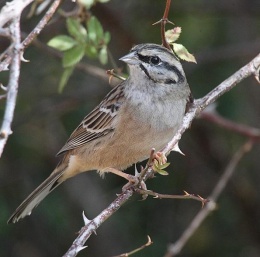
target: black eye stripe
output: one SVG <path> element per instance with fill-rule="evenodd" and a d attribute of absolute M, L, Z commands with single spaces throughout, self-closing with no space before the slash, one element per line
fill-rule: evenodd
<path fill-rule="evenodd" d="M 143 62 L 148 63 L 154 65 L 158 65 L 161 61 L 161 59 L 157 56 L 146 56 L 139 54 L 138 55 L 139 59 Z"/>
<path fill-rule="evenodd" d="M 172 71 L 176 74 L 178 78 L 178 82 L 184 82 L 185 78 L 184 77 L 178 69 L 179 68 L 175 68 L 177 67 L 169 64 L 170 63 L 165 62 L 164 61 L 163 66 L 166 70 Z"/>
<path fill-rule="evenodd" d="M 138 54 L 139 59 L 144 62 L 147 63 L 149 63 L 150 57 L 149 56 L 145 56 L 140 54 Z"/>

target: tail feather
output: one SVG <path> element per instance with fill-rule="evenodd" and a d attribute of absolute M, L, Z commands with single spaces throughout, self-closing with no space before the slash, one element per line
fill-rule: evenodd
<path fill-rule="evenodd" d="M 62 170 L 55 172 L 54 172 L 41 184 L 22 202 L 11 216 L 8 221 L 7 223 L 15 223 L 26 216 L 31 214 L 32 210 L 51 192 L 64 181 L 59 181 L 60 178 L 63 174 L 66 169 L 67 168 L 63 168 Z"/>

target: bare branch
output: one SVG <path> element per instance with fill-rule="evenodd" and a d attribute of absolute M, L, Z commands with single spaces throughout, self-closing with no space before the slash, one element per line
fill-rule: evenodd
<path fill-rule="evenodd" d="M 126 190 L 122 193 L 104 210 L 97 216 L 92 220 L 89 220 L 84 217 L 85 225 L 80 231 L 78 236 L 74 241 L 72 245 L 69 249 L 64 255 L 63 257 L 72 257 L 76 256 L 79 251 L 85 248 L 84 245 L 87 240 L 91 235 L 93 233 L 95 233 L 96 229 L 107 219 L 119 209 L 133 194 L 133 189 L 130 189 Z"/>
<path fill-rule="evenodd" d="M 180 253 L 183 247 L 201 224 L 209 214 L 211 212 L 215 210 L 216 206 L 216 202 L 218 198 L 223 191 L 235 170 L 239 162 L 246 153 L 251 150 L 252 142 L 248 141 L 235 153 L 233 157 L 230 161 L 226 168 L 212 192 L 209 198 L 210 202 L 206 204 L 204 208 L 200 210 L 200 211 L 194 218 L 187 229 L 183 233 L 179 239 L 173 244 L 169 245 L 167 252 L 164 257 L 171 257 L 175 256 Z"/>
<path fill-rule="evenodd" d="M 26 47 L 27 48 L 29 44 L 31 44 L 34 39 L 35 39 L 37 35 L 39 35 L 43 28 L 46 26 L 50 19 L 54 14 L 58 7 L 61 2 L 61 0 L 55 0 L 46 13 L 40 21 L 33 30 L 25 39 L 22 43 L 21 46 L 21 51 L 24 51 Z M 6 50 L 6 52 L 2 54 L 0 59 L 3 59 L 3 56 L 5 59 L 1 62 L 0 67 L 0 71 L 5 70 L 6 70 L 11 61 L 11 58 L 12 48 L 8 47 L 10 48 Z"/>
<path fill-rule="evenodd" d="M 136 253 L 151 245 L 153 242 L 152 242 L 150 237 L 148 236 L 147 235 L 148 240 L 145 244 L 140 247 L 138 247 L 138 248 L 131 251 L 132 252 L 125 253 L 115 256 L 112 257 L 127 257 Z"/>
<path fill-rule="evenodd" d="M 20 17 L 21 14 L 24 8 L 34 1 L 35 0 L 14 0 L 10 2 L 8 2 L 6 3 L 4 7 L 3 6 L 0 12 L 0 28 L 3 28 L 8 22 Z"/>
<path fill-rule="evenodd" d="M 24 8 L 34 0 L 16 0 L 7 3 L 1 10 L 0 15 L 0 28 L 4 26 L 7 22 L 11 21 L 10 26 L 10 36 L 12 43 L 10 47 L 3 54 L 0 59 L 5 58 L 1 63 L 0 70 L 6 70 L 9 64 L 11 63 L 9 78 L 9 82 L 7 87 L 6 102 L 5 112 L 4 114 L 2 126 L 0 132 L 0 158 L 4 148 L 10 134 L 12 134 L 11 128 L 11 124 L 13 120 L 14 112 L 18 90 L 18 82 L 20 74 L 20 62 L 24 60 L 23 57 L 23 51 L 41 31 L 46 25 L 55 12 L 61 1 L 62 0 L 56 0 L 51 6 L 47 12 L 35 28 L 21 44 L 20 20 L 20 16 Z M 4 97 L 0 97 L 1 100 Z"/>
<path fill-rule="evenodd" d="M 162 194 L 155 192 L 154 192 L 150 190 L 145 190 L 137 188 L 136 187 L 135 192 L 136 192 L 140 194 L 149 195 L 150 195 L 157 199 L 173 199 L 190 200 L 195 200 L 201 202 L 203 207 L 209 200 L 207 199 L 205 199 L 198 195 L 189 194 L 188 192 L 184 191 L 184 195 L 176 195 Z"/>
<path fill-rule="evenodd" d="M 165 27 L 167 23 L 174 24 L 168 20 L 168 16 L 171 3 L 171 0 L 166 0 L 165 10 L 163 16 L 163 18 L 153 24 L 154 25 L 161 24 L 161 33 L 162 45 L 172 51 L 172 50 L 169 44 L 166 39 L 165 34 Z"/>
<path fill-rule="evenodd" d="M 4 147 L 10 134 L 12 134 L 11 128 L 11 124 L 13 119 L 18 89 L 18 82 L 20 74 L 20 58 L 22 53 L 21 48 L 20 21 L 20 17 L 15 17 L 10 25 L 10 32 L 13 39 L 13 53 L 10 71 L 9 82 L 7 88 L 7 98 L 5 110 L 1 129 L 0 130 L 0 157 L 1 157 Z"/>
<path fill-rule="evenodd" d="M 40 21 L 37 25 L 33 30 L 26 38 L 22 43 L 22 44 L 24 48 L 28 47 L 35 38 L 39 35 L 43 28 L 47 25 L 49 21 L 52 17 L 56 11 L 59 6 L 61 2 L 61 0 L 55 0 L 49 8 L 48 10 Z"/>

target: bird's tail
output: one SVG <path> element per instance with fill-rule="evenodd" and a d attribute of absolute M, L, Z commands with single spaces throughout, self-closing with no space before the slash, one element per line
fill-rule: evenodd
<path fill-rule="evenodd" d="M 61 176 L 63 175 L 66 170 L 67 166 L 66 164 L 61 162 L 61 163 L 48 178 L 33 191 L 18 207 L 14 212 L 9 219 L 7 223 L 15 223 L 26 216 L 26 215 L 30 215 L 33 209 L 51 192 L 65 180 L 60 180 Z"/>

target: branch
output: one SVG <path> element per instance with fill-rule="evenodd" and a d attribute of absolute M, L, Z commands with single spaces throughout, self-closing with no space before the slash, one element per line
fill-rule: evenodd
<path fill-rule="evenodd" d="M 18 82 L 20 74 L 20 62 L 21 50 L 20 46 L 21 41 L 20 28 L 20 17 L 18 16 L 13 19 L 10 25 L 10 31 L 13 41 L 13 53 L 11 65 L 10 70 L 9 82 L 7 88 L 6 105 L 3 119 L 2 126 L 0 130 L 0 157 L 1 157 L 4 147 L 10 134 L 12 134 L 11 128 L 11 124 L 13 119 L 18 89 Z"/>
<path fill-rule="evenodd" d="M 121 193 L 110 205 L 97 216 L 92 220 L 88 220 L 83 213 L 83 217 L 85 224 L 85 225 L 80 231 L 78 236 L 74 241 L 72 245 L 69 249 L 63 256 L 64 257 L 73 257 L 77 255 L 77 253 L 85 248 L 84 244 L 91 235 L 91 234 L 95 233 L 96 229 L 107 219 L 119 209 L 133 194 L 133 189 L 128 189 Z"/>
<path fill-rule="evenodd" d="M 212 192 L 209 198 L 207 198 L 211 201 L 207 203 L 204 208 L 200 210 L 200 211 L 194 218 L 187 229 L 183 233 L 179 239 L 173 244 L 169 245 L 167 252 L 164 257 L 171 257 L 175 256 L 180 253 L 180 252 L 189 239 L 194 234 L 196 230 L 206 218 L 210 212 L 214 211 L 216 207 L 216 202 L 223 191 L 235 170 L 239 162 L 246 153 L 250 151 L 252 146 L 252 142 L 248 141 L 236 152 L 230 161 L 215 187 Z"/>
<path fill-rule="evenodd" d="M 150 237 L 148 236 L 147 235 L 148 240 L 145 244 L 127 253 L 119 254 L 121 255 L 113 256 L 114 257 L 129 257 L 129 256 L 134 254 L 138 252 L 151 245 L 153 242 L 152 242 Z"/>
<path fill-rule="evenodd" d="M 153 25 L 160 24 L 161 24 L 161 32 L 162 46 L 163 46 L 172 51 L 172 50 L 169 44 L 166 39 L 165 34 L 165 27 L 167 23 L 174 24 L 168 20 L 168 16 L 171 3 L 171 0 L 166 0 L 165 10 L 163 16 L 163 18 L 153 24 Z"/>
<path fill-rule="evenodd" d="M 14 0 L 11 2 L 7 2 L 4 7 L 3 6 L 0 12 L 0 28 L 2 28 L 9 22 L 14 20 L 18 18 L 20 18 L 22 12 L 24 8 L 34 1 L 35 0 Z"/>
<path fill-rule="evenodd" d="M 152 190 L 147 190 L 136 188 L 135 191 L 136 192 L 143 195 L 150 195 L 157 199 L 173 199 L 190 200 L 195 200 L 201 202 L 203 207 L 209 200 L 207 199 L 205 199 L 198 195 L 189 194 L 188 192 L 184 191 L 184 195 L 177 195 L 161 194 L 156 192 L 150 191 Z"/>
<path fill-rule="evenodd" d="M 1 129 L 0 130 L 0 158 L 4 148 L 10 134 L 12 134 L 11 128 L 11 124 L 13 120 L 14 113 L 16 102 L 17 95 L 18 91 L 18 82 L 20 74 L 20 64 L 23 59 L 23 54 L 24 50 L 33 40 L 41 31 L 46 25 L 55 12 L 61 1 L 62 0 L 58 0 L 54 1 L 50 8 L 38 24 L 25 40 L 21 44 L 20 20 L 20 16 L 24 8 L 34 0 L 14 0 L 8 3 L 1 9 L 0 16 L 0 29 L 8 22 L 10 22 L 10 34 L 12 42 L 8 50 L 4 52 L 1 56 L 0 61 L 4 56 L 4 60 L 0 63 L 0 71 L 6 70 L 11 62 L 8 86 L 7 87 L 6 101 L 6 105 Z M 0 99 L 4 98 L 1 95 Z"/>
<path fill-rule="evenodd" d="M 56 11 L 61 2 L 61 0 L 55 0 L 46 13 L 33 30 L 25 39 L 22 43 L 21 46 L 21 51 L 24 51 L 32 42 L 40 33 L 44 27 L 48 24 L 49 21 Z M 0 72 L 7 69 L 7 68 L 11 61 L 11 53 L 12 49 L 10 48 L 2 54 L 0 60 L 4 59 L 5 60 L 1 62 L 0 67 Z M 4 56 L 5 58 L 5 59 L 3 58 Z"/>

